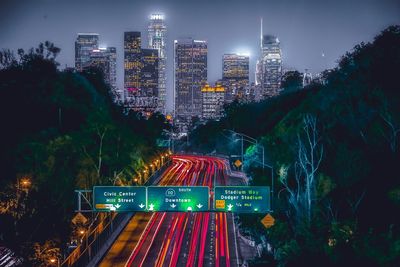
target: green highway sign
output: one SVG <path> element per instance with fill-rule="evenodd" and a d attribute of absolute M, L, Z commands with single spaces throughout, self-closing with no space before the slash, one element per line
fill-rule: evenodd
<path fill-rule="evenodd" d="M 119 212 L 132 211 L 145 211 L 146 207 L 146 187 L 136 186 L 94 186 L 93 191 L 93 206 L 95 211 L 115 211 Z"/>
<path fill-rule="evenodd" d="M 147 211 L 209 211 L 209 188 L 206 186 L 148 186 L 147 189 Z"/>
<path fill-rule="evenodd" d="M 264 213 L 270 211 L 270 186 L 215 186 L 214 191 L 214 206 L 216 211 L 221 211 L 249 213 Z"/>

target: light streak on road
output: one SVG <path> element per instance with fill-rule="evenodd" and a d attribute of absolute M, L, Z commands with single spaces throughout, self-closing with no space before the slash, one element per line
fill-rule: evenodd
<path fill-rule="evenodd" d="M 235 242 L 232 235 L 227 229 L 233 226 L 228 226 L 226 213 L 204 212 L 154 212 L 144 223 L 144 230 L 133 238 L 137 241 L 134 246 L 130 246 L 131 250 L 123 265 L 111 265 L 120 266 L 145 267 L 149 266 L 162 267 L 166 266 L 171 267 L 180 266 L 193 267 L 209 265 L 210 261 L 215 266 L 231 266 L 231 252 L 235 254 L 235 250 L 230 251 L 230 243 Z M 211 191 L 215 183 L 222 185 L 227 183 L 226 169 L 228 165 L 227 161 L 220 158 L 204 156 L 177 155 L 172 157 L 172 163 L 159 180 L 159 185 L 196 185 L 209 186 Z M 207 250 L 211 237 L 215 246 L 215 256 Z M 103 266 L 107 266 L 107 262 L 103 262 Z M 210 225 L 215 221 L 215 227 Z M 125 235 L 123 231 L 120 237 Z"/>

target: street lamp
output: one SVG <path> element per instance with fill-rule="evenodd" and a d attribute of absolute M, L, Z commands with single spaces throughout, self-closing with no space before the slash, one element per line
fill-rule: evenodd
<path fill-rule="evenodd" d="M 245 134 L 236 132 L 232 130 L 228 129 L 224 129 L 223 131 L 227 131 L 235 135 L 239 135 L 241 138 L 241 153 L 242 163 L 244 159 L 244 141 L 246 141 L 256 146 L 256 148 L 260 147 L 262 151 L 262 162 L 256 161 L 257 163 L 261 164 L 263 169 L 264 169 L 264 165 L 265 166 L 271 169 L 271 199 L 273 199 L 274 187 L 274 173 L 273 166 L 271 165 L 265 164 L 265 150 L 263 145 L 259 144 L 258 140 Z M 271 202 L 271 211 L 272 209 L 272 200 Z M 237 139 L 233 141 L 237 141 L 239 139 Z"/>
<path fill-rule="evenodd" d="M 31 184 L 31 180 L 28 178 L 22 178 L 21 180 L 17 179 L 17 189 L 19 190 L 24 189 L 28 190 Z"/>
<path fill-rule="evenodd" d="M 60 266 L 60 261 L 58 257 L 54 258 L 52 258 L 50 259 L 50 263 L 53 264 L 57 263 L 57 266 Z"/>
<path fill-rule="evenodd" d="M 258 140 L 252 137 L 245 134 L 236 132 L 232 130 L 226 129 L 223 130 L 226 131 L 227 131 L 233 134 L 234 135 L 238 135 L 242 138 L 240 138 L 241 142 L 241 153 L 242 163 L 244 160 L 244 141 L 246 141 L 254 145 L 258 148 L 259 146 L 262 150 L 262 165 L 263 169 L 265 164 L 266 165 L 264 161 L 265 158 L 264 147 L 258 143 Z M 239 139 L 237 139 L 233 141 L 237 141 Z"/>
<path fill-rule="evenodd" d="M 23 186 L 29 186 L 30 184 L 30 180 L 28 179 L 23 179 L 21 183 L 22 183 Z"/>

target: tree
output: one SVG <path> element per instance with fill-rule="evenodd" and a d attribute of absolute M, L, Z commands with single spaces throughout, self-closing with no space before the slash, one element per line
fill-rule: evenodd
<path fill-rule="evenodd" d="M 302 226 L 304 222 L 307 227 L 310 227 L 312 216 L 314 209 L 314 204 L 316 200 L 316 174 L 323 157 L 323 148 L 317 127 L 317 121 L 315 117 L 309 114 L 304 116 L 303 121 L 303 134 L 298 133 L 298 149 L 296 162 L 294 164 L 294 187 L 288 179 L 288 171 L 287 167 L 282 166 L 279 172 L 281 182 L 288 194 L 288 201 L 294 212 L 294 214 L 290 217 L 294 218 L 295 227 Z"/>
<path fill-rule="evenodd" d="M 281 87 L 284 89 L 284 92 L 290 92 L 298 90 L 302 88 L 302 74 L 296 70 L 294 71 L 289 71 L 285 73 L 282 79 Z"/>

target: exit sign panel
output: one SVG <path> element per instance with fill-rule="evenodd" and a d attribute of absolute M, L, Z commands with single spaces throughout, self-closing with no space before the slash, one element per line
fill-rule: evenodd
<path fill-rule="evenodd" d="M 147 210 L 150 211 L 209 211 L 209 188 L 206 186 L 149 186 L 147 189 Z"/>
<path fill-rule="evenodd" d="M 145 211 L 146 207 L 146 187 L 134 186 L 95 186 L 93 189 L 93 205 L 95 211 L 114 211 L 118 212 L 133 211 Z"/>
<path fill-rule="evenodd" d="M 243 213 L 256 213 L 261 212 L 261 213 L 270 211 L 270 187 L 266 186 L 216 186 L 214 190 L 214 206 L 216 211 L 223 211 Z"/>

